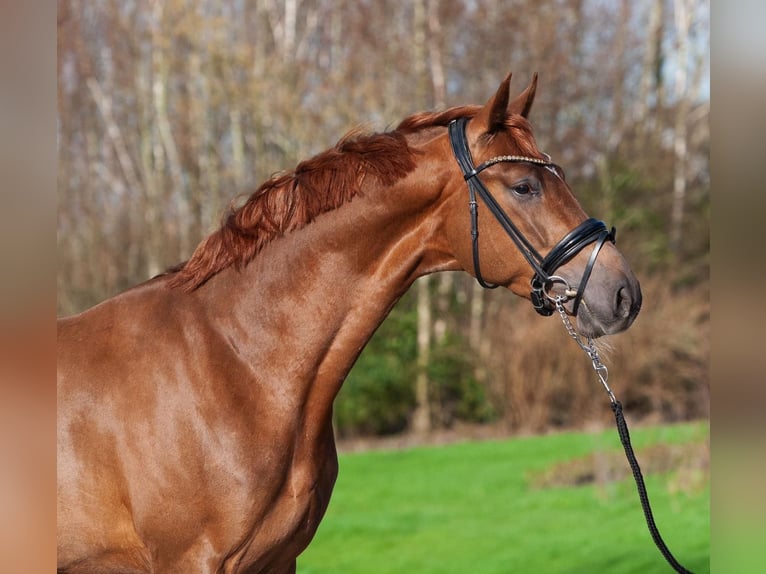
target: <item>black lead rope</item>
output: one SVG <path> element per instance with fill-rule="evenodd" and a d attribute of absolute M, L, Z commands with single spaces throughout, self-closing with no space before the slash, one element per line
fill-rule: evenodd
<path fill-rule="evenodd" d="M 608 371 L 606 367 L 601 361 L 597 349 L 589 337 L 585 343 L 580 339 L 567 315 L 563 305 L 564 299 L 556 296 L 552 301 L 556 308 L 568 333 L 589 357 L 596 375 L 608 394 L 615 417 L 618 434 L 633 474 L 641 504 L 648 528 L 655 544 L 670 566 L 679 574 L 693 574 L 678 562 L 665 543 L 655 522 L 642 473 L 631 443 L 628 427 L 624 417 L 622 405 L 616 398 L 607 383 Z"/>
<path fill-rule="evenodd" d="M 691 572 L 681 565 L 673 555 L 665 543 L 654 520 L 644 480 L 639 465 L 632 447 L 627 424 L 624 417 L 621 403 L 615 399 L 611 405 L 615 416 L 618 433 L 632 471 L 637 488 L 639 497 L 649 531 L 655 544 L 666 560 L 675 571 L 681 574 L 691 574 Z"/>

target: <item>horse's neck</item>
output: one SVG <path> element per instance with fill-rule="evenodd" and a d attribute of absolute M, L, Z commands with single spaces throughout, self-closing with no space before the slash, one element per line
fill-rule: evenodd
<path fill-rule="evenodd" d="M 211 279 L 202 294 L 213 316 L 239 353 L 267 383 L 270 376 L 281 377 L 282 392 L 292 392 L 300 402 L 307 400 L 306 393 L 320 393 L 328 409 L 345 376 L 363 347 L 394 304 L 418 276 L 451 266 L 452 262 L 439 246 L 438 227 L 428 215 L 429 201 L 418 201 L 404 189 L 391 188 L 360 196 L 333 211 L 322 215 L 305 227 L 271 243 L 242 271 L 230 269 Z"/>

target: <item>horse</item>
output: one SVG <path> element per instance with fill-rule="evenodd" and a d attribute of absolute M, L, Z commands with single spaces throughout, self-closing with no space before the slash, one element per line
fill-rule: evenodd
<path fill-rule="evenodd" d="M 511 98 L 509 73 L 485 105 L 470 105 L 414 114 L 386 133 L 350 132 L 331 148 L 266 181 L 241 204 L 230 207 L 219 228 L 203 240 L 185 262 L 86 311 L 58 321 L 58 573 L 292 573 L 297 557 L 309 544 L 328 505 L 338 469 L 332 422 L 333 402 L 351 366 L 393 306 L 419 276 L 462 269 L 488 287 L 501 287 L 533 302 L 541 314 L 550 314 L 553 301 L 576 319 L 576 328 L 583 336 L 596 337 L 628 329 L 642 304 L 639 283 L 602 222 L 587 217 L 572 193 L 560 168 L 537 147 L 528 118 L 537 87 L 537 74 L 521 93 Z"/>

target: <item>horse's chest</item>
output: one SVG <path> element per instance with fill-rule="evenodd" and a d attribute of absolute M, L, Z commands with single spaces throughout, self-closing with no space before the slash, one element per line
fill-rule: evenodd
<path fill-rule="evenodd" d="M 328 505 L 337 474 L 337 459 L 333 456 L 322 460 L 318 465 L 308 462 L 294 465 L 286 477 L 282 486 L 276 494 L 267 512 L 256 524 L 245 554 L 239 558 L 243 571 L 252 572 L 262 571 L 259 567 L 265 567 L 264 572 L 272 570 L 274 564 L 288 563 L 304 550 L 312 540 Z"/>

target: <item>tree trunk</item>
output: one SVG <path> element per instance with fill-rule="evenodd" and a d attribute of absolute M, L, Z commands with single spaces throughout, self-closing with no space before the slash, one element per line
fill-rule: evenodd
<path fill-rule="evenodd" d="M 674 158 L 673 196 L 672 200 L 670 238 L 670 248 L 675 257 L 679 257 L 681 253 L 683 234 L 683 221 L 686 196 L 687 149 L 687 118 L 689 111 L 689 97 L 687 93 L 687 87 L 689 44 L 689 37 L 691 22 L 691 0 L 675 0 L 674 4 L 675 16 L 677 64 L 675 68 L 674 92 L 676 107 L 673 142 Z"/>
<path fill-rule="evenodd" d="M 418 434 L 428 433 L 431 429 L 431 412 L 429 394 L 428 364 L 429 364 L 433 324 L 431 307 L 430 276 L 420 278 L 417 282 L 417 334 L 418 350 L 416 386 L 415 390 L 416 406 L 412 421 L 412 430 Z M 425 64 L 426 50 L 425 32 L 426 28 L 426 17 L 424 0 L 416 0 L 413 6 L 414 13 L 413 24 L 413 64 L 416 71 L 416 100 L 423 108 L 426 98 L 425 90 L 426 70 Z"/>
<path fill-rule="evenodd" d="M 646 50 L 642 61 L 639 94 L 634 107 L 634 118 L 639 127 L 641 140 L 638 144 L 642 147 L 647 144 L 647 137 L 652 131 L 652 125 L 658 123 L 649 112 L 649 104 L 653 88 L 659 104 L 659 91 L 661 84 L 658 78 L 657 69 L 661 68 L 664 10 L 664 0 L 654 0 L 650 9 L 647 34 Z"/>
<path fill-rule="evenodd" d="M 422 434 L 428 433 L 431 429 L 431 413 L 429 397 L 429 383 L 427 370 L 430 358 L 432 321 L 431 310 L 430 282 L 428 276 L 420 278 L 417 282 L 417 346 L 418 350 L 416 383 L 415 388 L 416 408 L 413 414 L 412 429 L 415 433 Z"/>

